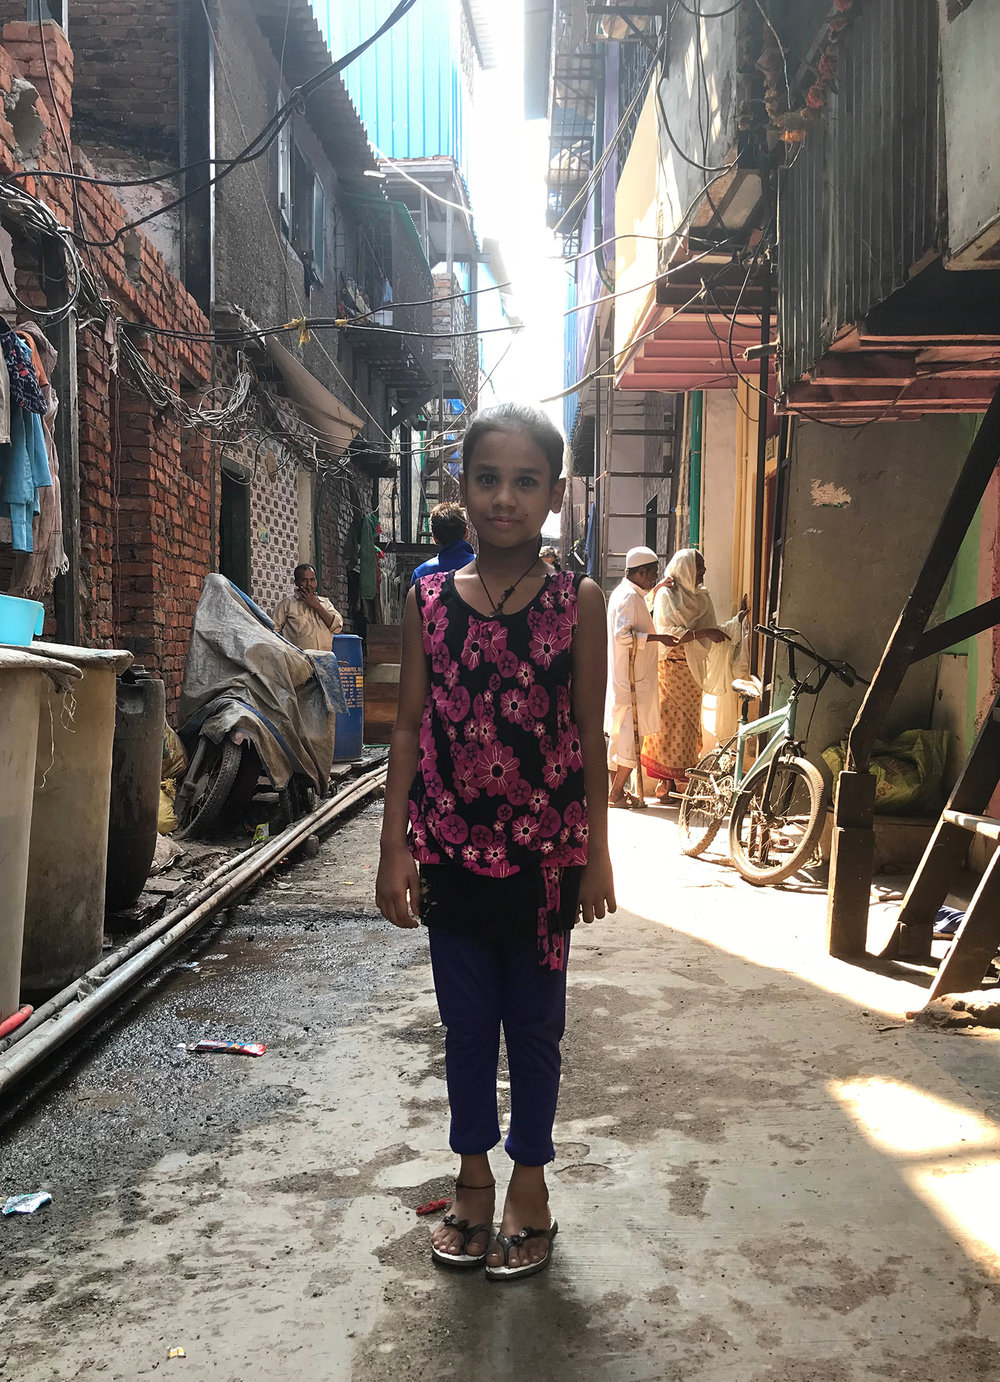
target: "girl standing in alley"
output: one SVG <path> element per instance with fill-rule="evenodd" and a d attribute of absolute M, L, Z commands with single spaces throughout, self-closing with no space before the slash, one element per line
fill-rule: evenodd
<path fill-rule="evenodd" d="M 503 1281 L 541 1271 L 548 1263 L 557 1225 L 550 1213 L 544 1170 L 554 1158 L 552 1131 L 558 1093 L 570 932 L 579 915 L 587 922 L 616 909 L 607 834 L 607 782 L 602 728 L 606 675 L 605 607 L 600 587 L 586 577 L 551 572 L 539 558 L 541 523 L 563 503 L 563 437 L 544 415 L 532 409 L 506 405 L 483 412 L 470 425 L 463 444 L 463 500 L 479 540 L 477 561 L 457 571 L 423 577 L 409 594 L 404 618 L 399 707 L 391 744 L 376 900 L 386 919 L 401 928 L 427 924 L 436 995 L 446 1035 L 446 1074 L 451 1113 L 450 1147 L 461 1158 L 452 1210 L 432 1235 L 434 1260 L 457 1267 L 485 1266 L 488 1278 Z M 514 1164 L 497 1237 L 492 1242 L 495 1186 L 488 1153 L 499 1141 L 497 1078 L 501 1026 L 509 1065 L 511 1110 L 506 1150 Z"/>

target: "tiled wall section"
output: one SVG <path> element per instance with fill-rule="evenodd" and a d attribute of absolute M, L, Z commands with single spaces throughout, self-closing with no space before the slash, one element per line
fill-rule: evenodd
<path fill-rule="evenodd" d="M 291 592 L 293 567 L 309 556 L 299 551 L 298 486 L 297 470 L 292 458 L 281 448 L 265 451 L 258 464 L 256 478 L 252 481 L 250 531 L 252 588 L 253 598 L 271 615 L 278 601 Z"/>

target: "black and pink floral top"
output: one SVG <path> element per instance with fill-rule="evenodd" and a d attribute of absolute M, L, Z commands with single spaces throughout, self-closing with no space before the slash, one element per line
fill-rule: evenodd
<path fill-rule="evenodd" d="M 502 880 L 526 868 L 542 868 L 548 902 L 539 917 L 539 938 L 544 962 L 561 969 L 560 942 L 550 922 L 558 906 L 561 869 L 586 864 L 588 831 L 580 735 L 572 717 L 572 642 L 577 622 L 579 577 L 567 572 L 551 575 L 533 601 L 515 613 L 484 617 L 460 598 L 450 572 L 420 578 L 416 587 L 431 685 L 419 736 L 420 759 L 409 797 L 410 849 L 419 864 L 458 864 L 476 874 Z"/>

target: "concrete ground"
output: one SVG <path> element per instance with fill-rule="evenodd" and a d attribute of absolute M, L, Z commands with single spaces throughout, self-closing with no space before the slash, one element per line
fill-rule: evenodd
<path fill-rule="evenodd" d="M 822 951 L 825 896 L 812 887 L 754 891 L 718 862 L 682 859 L 669 810 L 612 814 L 620 909 L 616 917 L 576 933 L 573 944 L 570 1017 L 552 1194 L 561 1229 L 549 1274 L 507 1287 L 431 1268 L 427 1224 L 413 1208 L 449 1189 L 442 1045 L 422 934 L 392 932 L 371 906 L 379 809 L 371 806 L 328 840 L 318 858 L 294 866 L 140 992 L 0 1125 L 0 1194 L 47 1187 L 55 1202 L 31 1219 L 0 1219 L 0 1375 L 30 1382 L 102 1376 L 129 1382 L 165 1372 L 197 1382 L 349 1382 L 465 1377 L 592 1382 L 862 1382 L 964 1382 L 997 1377 L 1000 1318 L 1000 1032 L 913 1030 L 901 1016 L 924 1000 L 921 985 L 832 961 Z M 203 1035 L 266 1040 L 265 1058 L 187 1057 L 175 1047 Z"/>

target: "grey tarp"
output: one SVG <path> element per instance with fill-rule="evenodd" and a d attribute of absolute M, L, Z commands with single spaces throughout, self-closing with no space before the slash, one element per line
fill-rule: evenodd
<path fill-rule="evenodd" d="M 275 788 L 283 788 L 294 770 L 305 774 L 319 791 L 325 790 L 332 766 L 336 713 L 347 711 L 334 654 L 306 653 L 275 632 L 267 616 L 227 579 L 214 573 L 208 576 L 197 608 L 180 701 L 181 736 L 189 740 L 201 732 L 216 744 L 233 731 L 242 731 L 252 741 Z"/>

